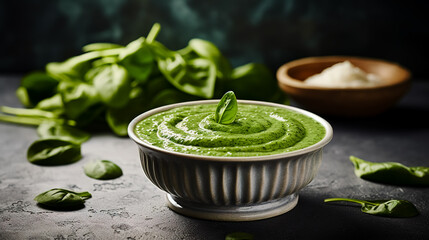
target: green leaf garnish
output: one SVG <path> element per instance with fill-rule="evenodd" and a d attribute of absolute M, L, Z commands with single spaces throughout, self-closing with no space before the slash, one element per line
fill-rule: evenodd
<path fill-rule="evenodd" d="M 389 217 L 395 217 L 399 218 L 412 217 L 418 215 L 419 213 L 415 206 L 411 202 L 404 200 L 380 200 L 366 201 L 357 199 L 339 198 L 331 198 L 323 200 L 326 202 L 343 201 L 357 203 L 362 205 L 361 211 L 368 214 Z"/>
<path fill-rule="evenodd" d="M 84 165 L 84 171 L 86 175 L 92 178 L 96 179 L 105 180 L 117 178 L 121 176 L 122 176 L 122 171 L 120 167 L 114 163 L 110 161 L 106 160 L 99 160 L 97 161 L 93 161 L 88 163 Z"/>
<path fill-rule="evenodd" d="M 378 163 L 366 161 L 362 159 L 352 156 L 350 156 L 350 160 L 354 165 L 355 169 L 354 171 L 357 176 L 364 179 L 376 182 L 391 184 L 404 185 L 429 186 L 429 167 L 408 167 L 396 162 L 382 162 Z"/>
<path fill-rule="evenodd" d="M 229 124 L 233 122 L 234 122 L 238 108 L 235 94 L 231 91 L 228 91 L 228 92 L 224 94 L 217 106 L 214 117 L 216 122 L 222 124 Z"/>

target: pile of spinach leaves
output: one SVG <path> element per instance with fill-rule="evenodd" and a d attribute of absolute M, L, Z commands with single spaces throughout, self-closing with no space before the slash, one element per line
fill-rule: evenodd
<path fill-rule="evenodd" d="M 83 54 L 72 57 L 63 62 L 53 62 L 46 65 L 45 71 L 32 73 L 24 77 L 16 93 L 21 102 L 27 109 L 2 108 L 0 115 L 0 120 L 14 123 L 38 125 L 46 119 L 60 123 L 75 126 L 79 128 L 88 128 L 102 124 L 107 125 L 117 136 L 126 136 L 128 123 L 137 115 L 147 110 L 167 104 L 185 101 L 204 99 L 219 98 L 228 90 L 234 91 L 245 99 L 262 100 L 276 102 L 286 102 L 286 97 L 277 87 L 274 76 L 267 67 L 261 64 L 251 63 L 234 68 L 226 58 L 213 43 L 200 39 L 191 39 L 187 46 L 177 51 L 171 50 L 156 40 L 161 25 L 155 23 L 146 38 L 141 37 L 125 46 L 111 43 L 93 43 L 83 47 Z"/>
<path fill-rule="evenodd" d="M 73 163 L 81 159 L 81 145 L 91 137 L 85 130 L 99 129 L 101 125 L 108 127 L 118 136 L 127 136 L 127 128 L 130 121 L 139 114 L 153 108 L 168 104 L 187 101 L 222 97 L 223 93 L 231 90 L 236 92 L 244 99 L 259 100 L 286 103 L 288 98 L 278 89 L 274 76 L 267 67 L 261 64 L 251 63 L 234 68 L 213 43 L 200 39 L 193 39 L 182 49 L 175 51 L 171 50 L 155 39 L 160 31 L 160 24 L 155 23 L 146 37 L 141 37 L 125 46 L 112 43 L 94 43 L 83 46 L 83 54 L 72 57 L 62 62 L 52 62 L 47 64 L 44 71 L 34 72 L 24 76 L 15 94 L 26 108 L 0 107 L 0 121 L 38 126 L 37 131 L 40 139 L 31 144 L 27 152 L 28 161 L 34 164 L 54 166 Z M 90 193 L 76 193 L 68 190 L 55 188 L 38 195 L 35 199 L 38 203 L 46 206 L 62 208 L 84 204 L 84 200 L 91 197 Z M 122 176 L 122 171 L 115 163 L 104 160 L 88 163 L 84 168 L 85 174 L 96 179 L 112 179 Z"/>

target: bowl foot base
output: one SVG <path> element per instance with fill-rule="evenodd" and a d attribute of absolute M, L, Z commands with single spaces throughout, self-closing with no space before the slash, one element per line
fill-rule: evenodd
<path fill-rule="evenodd" d="M 298 194 L 294 193 L 283 198 L 273 201 L 250 205 L 236 206 L 221 206 L 209 205 L 211 206 L 190 202 L 173 196 L 167 193 L 167 203 L 169 208 L 178 213 L 186 216 L 208 220 L 223 221 L 251 221 L 264 219 L 274 217 L 285 213 L 293 209 L 297 205 L 298 199 Z"/>

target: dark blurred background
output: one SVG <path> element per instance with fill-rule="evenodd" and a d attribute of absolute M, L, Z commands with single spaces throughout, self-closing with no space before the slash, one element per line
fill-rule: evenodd
<path fill-rule="evenodd" d="M 163 26 L 157 39 L 171 49 L 179 49 L 185 47 L 191 38 L 202 38 L 214 42 L 235 66 L 251 62 L 266 63 L 274 72 L 282 63 L 302 57 L 328 55 L 352 55 L 385 59 L 396 62 L 410 69 L 415 77 L 426 78 L 429 31 L 429 1 L 380 1 L 362 0 L 358 1 L 280 0 L 238 0 L 232 1 L 202 0 L 28 0 L 1 0 L 0 5 L 0 44 L 3 48 L 0 55 L 0 73 L 24 73 L 38 69 L 43 69 L 46 63 L 53 61 L 62 61 L 67 58 L 81 53 L 81 47 L 91 42 L 109 42 L 125 44 L 141 36 L 145 36 L 154 22 L 158 22 Z"/>

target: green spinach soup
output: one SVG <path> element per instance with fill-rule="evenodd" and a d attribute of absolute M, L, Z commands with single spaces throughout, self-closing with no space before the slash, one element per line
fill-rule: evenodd
<path fill-rule="evenodd" d="M 317 121 L 307 116 L 295 111 L 277 107 L 260 105 L 244 104 L 239 103 L 235 119 L 232 123 L 222 124 L 215 121 L 216 104 L 189 105 L 175 108 L 152 115 L 138 122 L 135 128 L 136 135 L 146 143 L 171 151 L 183 153 L 210 156 L 238 157 L 270 155 L 288 152 L 304 148 L 319 142 L 325 135 L 325 128 Z"/>

